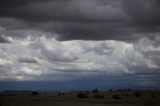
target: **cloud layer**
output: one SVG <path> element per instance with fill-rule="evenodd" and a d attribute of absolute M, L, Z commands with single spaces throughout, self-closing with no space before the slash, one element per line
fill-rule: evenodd
<path fill-rule="evenodd" d="M 25 30 L 36 30 L 51 33 L 58 34 L 57 39 L 62 40 L 70 40 L 74 39 L 89 40 L 101 40 L 105 39 L 112 40 L 119 40 L 132 41 L 136 40 L 140 38 L 147 37 L 150 39 L 156 39 L 156 34 L 154 33 L 159 33 L 159 27 L 160 23 L 159 19 L 160 17 L 159 0 L 139 0 L 137 1 L 127 0 L 71 0 L 26 0 L 28 1 L 22 0 L 16 0 L 12 1 L 6 0 L 0 0 L 0 26 L 6 28 L 9 32 L 5 35 L 9 34 L 14 36 L 16 32 L 17 33 L 21 33 Z M 23 33 L 21 37 L 25 36 Z M 20 35 L 15 35 L 18 36 Z"/>
<path fill-rule="evenodd" d="M 129 0 L 11 0 L 0 0 L 0 81 L 6 81 L 10 80 L 17 81 L 62 81 L 87 78 L 101 76 L 114 79 L 119 78 L 125 78 L 122 80 L 130 81 L 134 80 L 134 84 L 147 85 L 153 85 L 157 86 L 160 85 L 160 71 L 159 73 L 160 65 L 160 15 L 159 0 L 135 0 L 137 1 Z"/>
<path fill-rule="evenodd" d="M 58 41 L 53 38 L 52 39 L 48 39 L 44 36 L 36 38 L 29 36 L 25 39 L 16 39 L 9 37 L 5 39 L 11 43 L 1 43 L 0 46 L 0 80 L 18 80 L 22 81 L 35 80 L 39 81 L 44 80 L 58 81 L 61 80 L 71 80 L 83 77 L 88 77 L 100 75 L 113 76 L 133 76 L 145 76 L 146 79 L 151 77 L 158 78 L 160 74 L 158 70 L 160 69 L 159 65 L 160 61 L 159 55 L 160 51 L 160 46 L 153 41 L 147 38 L 140 39 L 137 43 L 128 43 L 120 41 L 109 40 L 103 41 L 85 41 L 81 40 L 63 41 Z M 160 39 L 159 37 L 156 39 Z M 157 81 L 159 82 L 159 78 Z"/>

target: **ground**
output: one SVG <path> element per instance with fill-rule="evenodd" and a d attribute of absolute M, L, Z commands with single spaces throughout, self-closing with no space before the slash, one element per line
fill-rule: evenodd
<path fill-rule="evenodd" d="M 0 106 L 160 106 L 160 92 L 156 91 L 122 91 L 118 92 L 114 91 L 111 92 L 103 91 L 95 93 L 91 92 L 64 92 L 66 93 L 58 92 L 39 92 L 38 95 L 33 95 L 33 92 L 24 92 L 20 91 L 22 92 L 2 92 L 0 96 Z M 86 96 L 78 97 L 76 96 L 80 93 L 81 93 L 88 96 Z"/>

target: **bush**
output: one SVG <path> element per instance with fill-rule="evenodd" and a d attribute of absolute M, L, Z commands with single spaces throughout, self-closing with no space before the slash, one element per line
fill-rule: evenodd
<path fill-rule="evenodd" d="M 85 93 L 78 93 L 77 96 L 79 98 L 88 98 L 88 95 Z"/>
<path fill-rule="evenodd" d="M 114 99 L 121 99 L 120 95 L 119 94 L 115 94 L 111 97 Z"/>
<path fill-rule="evenodd" d="M 33 96 L 38 95 L 39 95 L 39 93 L 35 91 L 33 91 L 32 94 Z"/>
<path fill-rule="evenodd" d="M 134 95 L 137 97 L 141 97 L 141 93 L 135 93 Z"/>
<path fill-rule="evenodd" d="M 153 94 L 152 95 L 151 93 L 151 97 L 154 98 L 157 96 Z"/>
<path fill-rule="evenodd" d="M 96 94 L 92 97 L 100 99 L 104 99 L 104 95 Z"/>

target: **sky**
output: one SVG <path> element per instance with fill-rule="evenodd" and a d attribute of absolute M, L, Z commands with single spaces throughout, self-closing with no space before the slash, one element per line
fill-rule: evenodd
<path fill-rule="evenodd" d="M 160 0 L 0 0 L 0 85 L 1 83 L 0 90 L 25 89 L 45 90 L 68 89 L 89 89 L 98 88 L 102 89 L 117 88 L 157 89 L 160 89 L 160 6 Z"/>

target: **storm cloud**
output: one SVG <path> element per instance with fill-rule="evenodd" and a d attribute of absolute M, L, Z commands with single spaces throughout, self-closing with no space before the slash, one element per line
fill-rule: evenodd
<path fill-rule="evenodd" d="M 136 84 L 148 86 L 152 86 L 153 85 L 159 87 L 160 81 L 160 38 L 160 4 L 159 0 L 92 0 L 0 0 L 0 81 L 61 81 L 72 81 L 76 79 L 90 78 L 94 77 L 97 78 L 101 77 L 114 79 L 122 78 L 125 83 Z"/>
<path fill-rule="evenodd" d="M 0 58 L 0 68 L 1 72 L 0 77 L 1 80 L 23 80 L 21 81 L 30 80 L 61 80 L 72 79 L 86 76 L 97 75 L 121 75 L 125 76 L 130 75 L 155 75 L 155 76 L 159 75 L 159 71 L 160 67 L 159 68 L 160 58 L 159 60 L 160 46 L 156 47 L 152 40 L 145 38 L 138 41 L 134 44 L 120 41 L 109 40 L 103 41 L 85 41 L 81 40 L 69 41 L 58 41 L 53 38 L 49 39 L 44 36 L 36 39 L 26 39 L 22 40 L 22 39 L 16 40 L 18 39 L 11 38 L 10 43 L 1 44 L 0 53 L 1 51 Z"/>
<path fill-rule="evenodd" d="M 57 39 L 62 40 L 71 40 L 75 39 L 88 40 L 115 40 L 132 41 L 136 40 L 140 38 L 147 37 L 150 39 L 155 39 L 157 35 L 154 34 L 159 32 L 159 27 L 160 23 L 159 19 L 160 17 L 159 0 L 140 0 L 136 1 L 128 0 L 78 0 L 36 0 L 16 0 L 12 1 L 6 0 L 1 0 L 0 3 L 0 25 L 5 28 L 9 30 L 15 30 L 18 32 L 25 29 L 29 30 L 33 30 L 51 33 L 51 35 L 57 33 Z"/>

